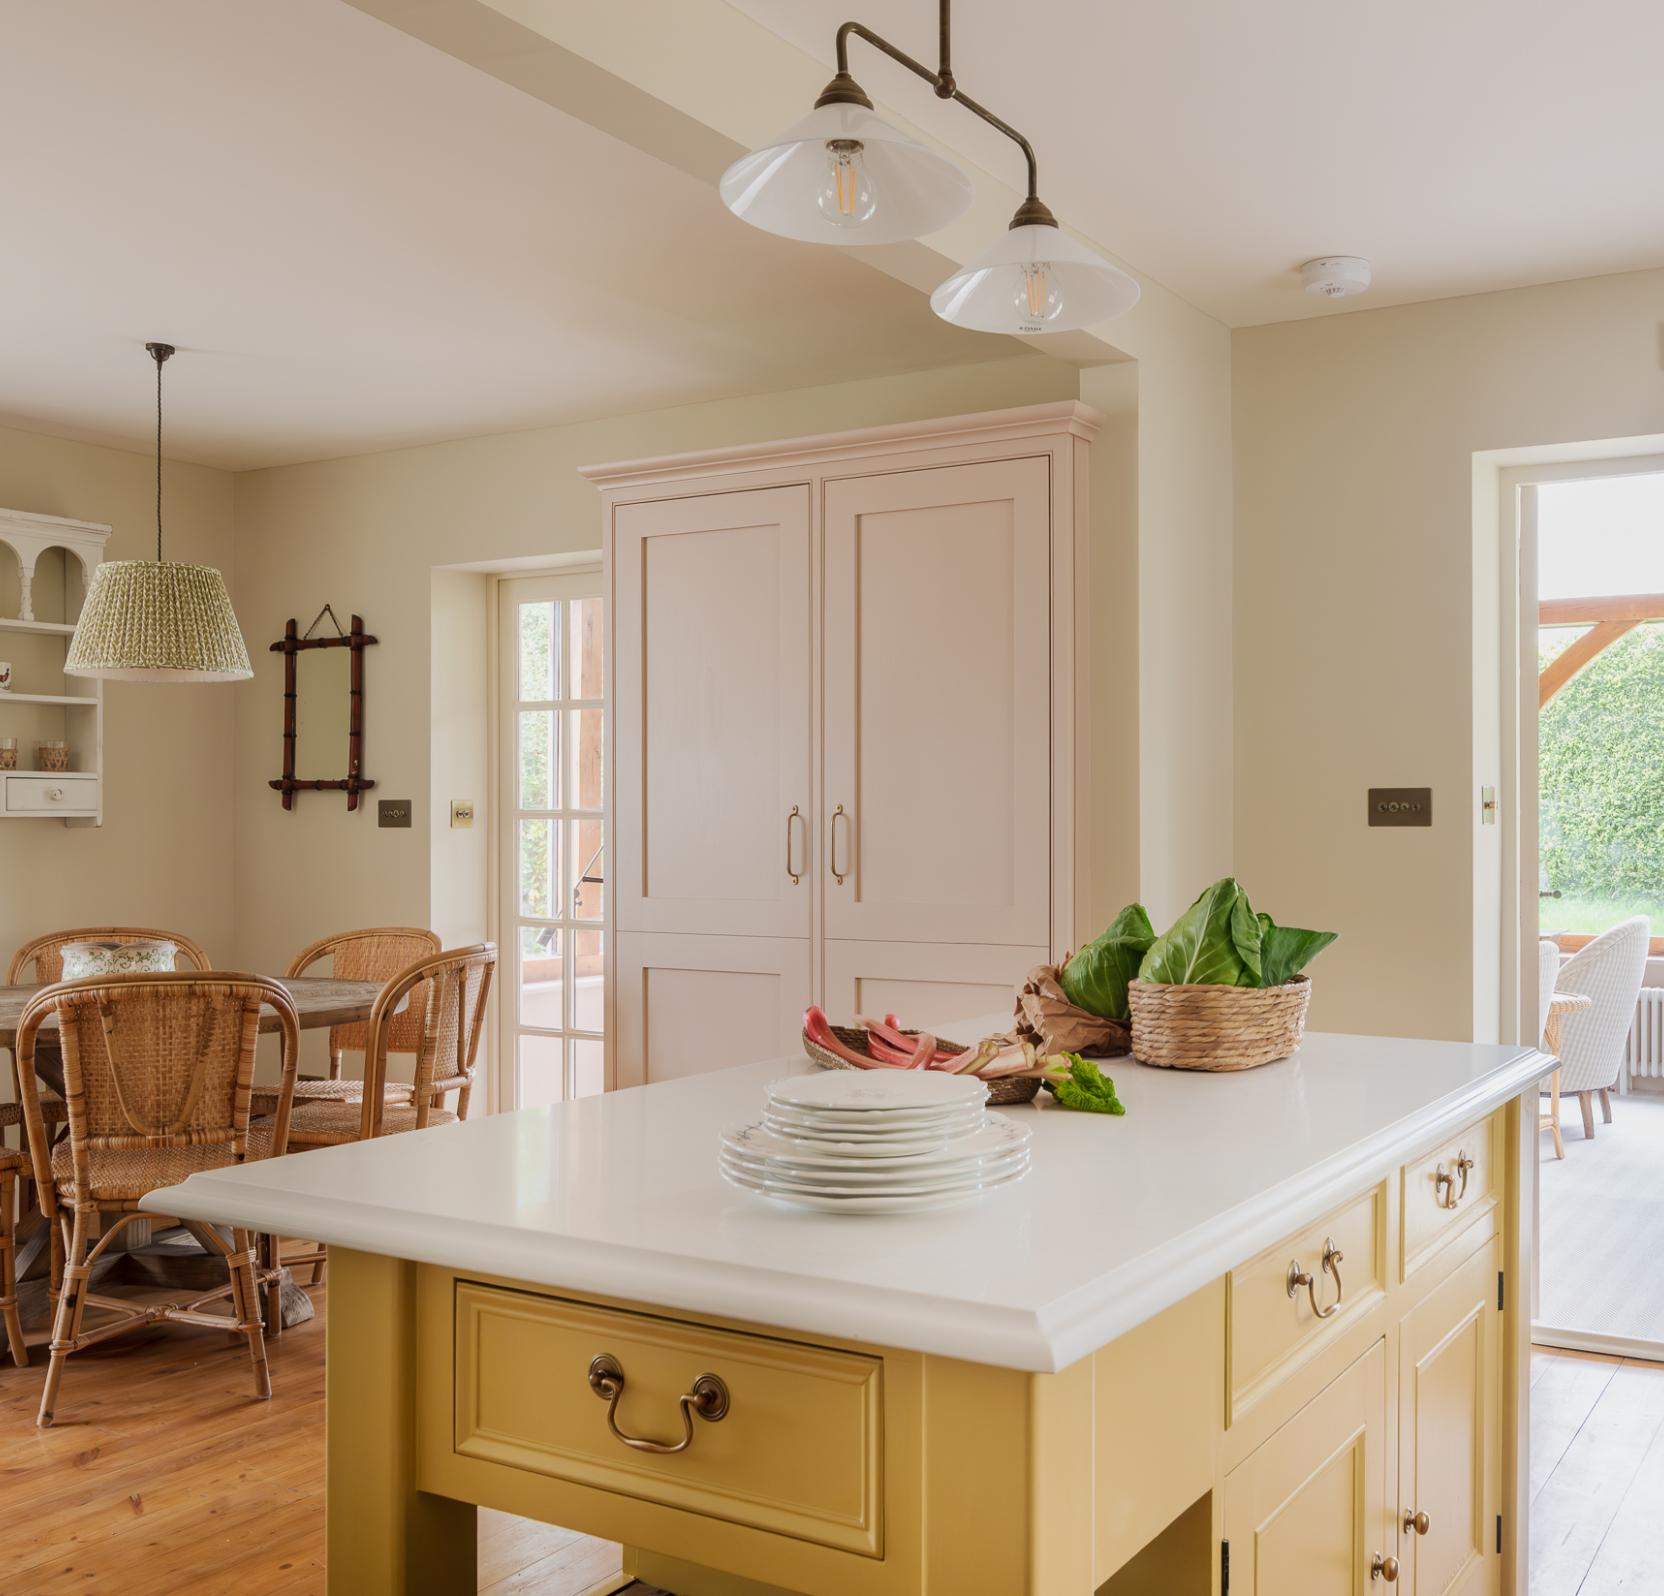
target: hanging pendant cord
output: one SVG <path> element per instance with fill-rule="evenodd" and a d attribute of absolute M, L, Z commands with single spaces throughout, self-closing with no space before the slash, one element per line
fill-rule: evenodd
<path fill-rule="evenodd" d="M 156 510 L 157 562 L 162 563 L 162 373 L 163 357 L 156 355 Z"/>
<path fill-rule="evenodd" d="M 145 347 L 156 365 L 156 520 L 157 562 L 162 563 L 162 366 L 176 351 L 174 345 L 158 342 L 148 342 Z"/>

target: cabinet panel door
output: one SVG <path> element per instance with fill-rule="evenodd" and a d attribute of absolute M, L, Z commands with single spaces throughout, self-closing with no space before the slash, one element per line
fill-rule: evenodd
<path fill-rule="evenodd" d="M 1370 1574 L 1375 1555 L 1396 1555 L 1396 1535 L 1387 1510 L 1385 1477 L 1386 1377 L 1385 1342 L 1379 1342 L 1225 1477 L 1224 1519 L 1233 1596 L 1359 1596 L 1384 1587 Z"/>
<path fill-rule="evenodd" d="M 1050 498 L 1048 461 L 1028 458 L 832 481 L 825 485 L 825 775 L 823 812 L 827 936 L 857 939 L 1047 945 L 1050 941 Z"/>
<path fill-rule="evenodd" d="M 812 621 L 808 487 L 796 486 L 618 506 L 613 528 L 614 668 L 612 707 L 616 793 L 611 851 L 619 929 L 807 936 L 813 897 L 806 856 L 813 839 L 810 751 Z"/>
<path fill-rule="evenodd" d="M 827 1009 L 835 1022 L 848 1024 L 855 1014 L 878 1015 L 893 1013 L 907 1026 L 933 1026 L 989 1015 L 1001 1016 L 1002 1029 L 1011 1022 L 1015 991 L 1031 968 L 1048 957 L 1044 946 L 937 945 L 891 942 L 862 943 L 829 939 L 825 945 Z"/>
<path fill-rule="evenodd" d="M 802 1014 L 811 999 L 810 945 L 806 939 L 622 933 L 616 938 L 616 1078 L 618 1087 L 642 1085 L 751 1062 L 800 1055 Z"/>
<path fill-rule="evenodd" d="M 1495 1524 L 1500 1505 L 1500 1315 L 1495 1307 L 1500 1244 L 1491 1241 L 1405 1317 L 1400 1346 L 1400 1514 L 1427 1513 L 1428 1533 L 1402 1535 L 1404 1580 L 1412 1596 L 1475 1596 L 1500 1590 L 1501 1560 L 1495 1550 Z"/>

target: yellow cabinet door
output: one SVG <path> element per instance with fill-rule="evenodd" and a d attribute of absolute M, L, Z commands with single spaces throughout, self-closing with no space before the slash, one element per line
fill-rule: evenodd
<path fill-rule="evenodd" d="M 1500 1246 L 1494 1241 L 1484 1246 L 1404 1319 L 1400 1343 L 1400 1445 L 1401 1583 L 1415 1596 L 1496 1596 L 1502 1579 L 1496 1527 L 1500 1503 L 1500 1315 L 1496 1307 Z"/>
<path fill-rule="evenodd" d="M 1374 1570 L 1376 1560 L 1396 1555 L 1396 1531 L 1387 1500 L 1385 1461 L 1387 1364 L 1384 1341 L 1376 1344 L 1225 1477 L 1224 1530 L 1229 1543 L 1230 1596 L 1356 1596 L 1384 1588 Z"/>

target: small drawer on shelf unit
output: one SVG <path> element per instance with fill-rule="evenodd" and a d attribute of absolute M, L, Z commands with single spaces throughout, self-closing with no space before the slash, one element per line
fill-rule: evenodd
<path fill-rule="evenodd" d="M 94 815 L 98 810 L 99 789 L 98 778 L 87 772 L 5 774 L 5 813 L 9 815 Z"/>

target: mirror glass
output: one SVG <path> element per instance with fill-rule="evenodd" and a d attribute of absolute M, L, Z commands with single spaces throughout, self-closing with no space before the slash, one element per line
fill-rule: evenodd
<path fill-rule="evenodd" d="M 296 729 L 295 778 L 302 780 L 343 780 L 348 774 L 349 750 L 351 649 L 345 646 L 301 650 L 296 657 Z"/>

